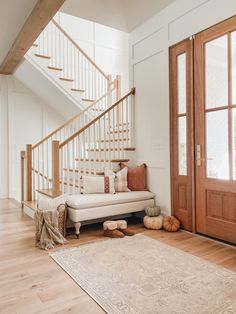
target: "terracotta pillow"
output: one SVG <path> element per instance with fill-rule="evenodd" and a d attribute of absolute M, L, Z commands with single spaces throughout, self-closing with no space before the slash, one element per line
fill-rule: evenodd
<path fill-rule="evenodd" d="M 126 164 L 122 163 L 120 164 L 121 168 L 127 167 L 128 169 L 128 173 L 127 177 L 128 183 L 128 188 L 132 191 L 146 191 L 147 189 L 147 168 L 146 164 L 143 164 L 139 166 L 132 168 L 128 167 Z"/>

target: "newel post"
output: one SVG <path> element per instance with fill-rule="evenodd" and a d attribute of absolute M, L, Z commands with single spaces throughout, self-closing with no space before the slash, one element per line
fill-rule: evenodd
<path fill-rule="evenodd" d="M 27 201 L 32 201 L 32 146 L 31 144 L 27 144 L 27 150 L 26 148 L 27 156 Z"/>
<path fill-rule="evenodd" d="M 25 163 L 26 151 L 21 151 L 20 153 L 20 157 L 21 173 L 21 206 L 23 209 L 25 198 Z"/>
<path fill-rule="evenodd" d="M 55 197 L 59 196 L 61 194 L 60 189 L 60 179 L 59 160 L 59 141 L 52 141 L 52 196 Z"/>

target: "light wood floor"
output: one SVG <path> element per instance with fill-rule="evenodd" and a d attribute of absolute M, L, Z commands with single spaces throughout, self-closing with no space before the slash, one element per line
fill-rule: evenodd
<path fill-rule="evenodd" d="M 34 226 L 32 220 L 21 213 L 21 209 L 17 203 L 13 200 L 0 199 L 0 241 L 1 245 L 0 254 L 0 313 L 8 314 L 15 313 L 21 314 L 46 313 L 82 313 L 86 314 L 95 313 L 95 314 L 104 313 L 102 309 L 49 257 L 47 252 L 35 248 L 34 243 Z M 155 231 L 145 230 L 140 222 L 132 222 L 131 228 L 137 232 L 143 232 L 148 236 L 175 247 L 232 270 L 236 271 L 236 248 L 206 238 L 182 231 L 175 233 L 167 233 L 163 231 Z M 102 233 L 101 226 L 83 227 L 80 241 L 73 237 L 69 237 L 69 243 L 66 247 L 76 246 L 93 241 L 104 240 Z"/>

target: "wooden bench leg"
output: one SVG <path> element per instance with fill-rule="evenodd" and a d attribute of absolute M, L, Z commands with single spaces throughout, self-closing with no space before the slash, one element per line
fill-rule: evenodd
<path fill-rule="evenodd" d="M 79 222 L 75 223 L 76 234 L 77 240 L 79 238 L 80 232 L 81 224 L 82 223 Z"/>

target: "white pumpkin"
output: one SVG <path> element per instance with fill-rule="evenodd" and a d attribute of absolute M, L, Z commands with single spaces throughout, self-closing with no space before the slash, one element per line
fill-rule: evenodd
<path fill-rule="evenodd" d="M 160 216 L 153 217 L 145 216 L 143 220 L 144 224 L 144 226 L 148 229 L 158 230 L 162 228 L 163 224 L 163 216 L 160 215 Z"/>

